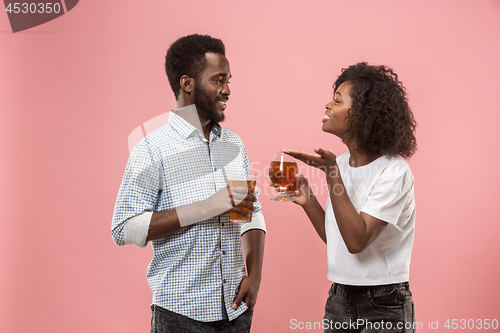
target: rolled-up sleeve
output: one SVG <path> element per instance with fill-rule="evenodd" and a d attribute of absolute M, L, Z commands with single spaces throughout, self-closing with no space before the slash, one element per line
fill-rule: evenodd
<path fill-rule="evenodd" d="M 120 188 L 117 198 L 113 215 L 111 232 L 113 239 L 117 245 L 136 244 L 143 247 L 147 244 L 145 242 L 149 228 L 150 214 L 140 215 L 149 211 L 152 215 L 162 183 L 161 177 L 161 164 L 154 158 L 153 154 L 148 146 L 147 141 L 143 140 L 137 146 L 130 155 Z"/>
<path fill-rule="evenodd" d="M 267 233 L 265 221 L 262 211 L 256 212 L 258 213 L 253 214 L 251 222 L 246 223 L 241 225 L 241 235 L 242 235 L 246 232 L 253 229 L 258 229 L 262 230 L 266 233 Z"/>

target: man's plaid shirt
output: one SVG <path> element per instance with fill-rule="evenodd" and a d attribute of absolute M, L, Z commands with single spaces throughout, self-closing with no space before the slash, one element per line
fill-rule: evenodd
<path fill-rule="evenodd" d="M 208 142 L 198 130 L 172 111 L 168 123 L 145 137 L 136 147 L 130 155 L 119 192 L 112 221 L 112 236 L 118 245 L 127 244 L 124 228 L 130 218 L 146 212 L 170 210 L 206 199 L 227 185 L 227 175 L 236 172 L 250 173 L 250 165 L 242 140 L 233 132 L 216 124 L 213 128 Z M 213 217 L 185 228 L 167 237 L 151 242 L 154 256 L 148 268 L 148 281 L 153 292 L 153 303 L 161 307 L 199 321 L 215 321 L 223 319 L 223 305 L 230 320 L 237 317 L 248 308 L 243 302 L 237 310 L 232 310 L 231 306 L 241 280 L 246 275 L 240 240 L 241 225 L 230 222 L 228 215 L 220 217 Z M 258 200 L 255 204 L 254 219 L 264 220 Z"/>

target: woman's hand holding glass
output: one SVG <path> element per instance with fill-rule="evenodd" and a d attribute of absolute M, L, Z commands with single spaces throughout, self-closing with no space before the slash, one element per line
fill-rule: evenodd
<path fill-rule="evenodd" d="M 336 168 L 336 155 L 329 151 L 318 148 L 314 148 L 315 154 L 307 153 L 291 149 L 283 148 L 282 152 L 295 158 L 309 165 L 317 168 L 323 171 L 327 174 L 331 174 L 332 168 Z M 297 190 L 291 195 L 297 204 L 304 206 L 310 199 L 314 197 L 314 194 L 306 178 L 301 174 L 297 174 L 296 177 Z"/>
<path fill-rule="evenodd" d="M 274 201 L 294 201 L 292 194 L 296 191 L 297 187 L 295 176 L 298 171 L 297 163 L 293 158 L 280 152 L 281 153 L 274 153 L 269 170 L 269 177 L 271 181 L 271 186 L 276 188 L 280 192 L 278 197 L 270 199 Z"/>
<path fill-rule="evenodd" d="M 291 195 L 293 198 L 295 203 L 304 206 L 310 199 L 314 197 L 314 193 L 312 191 L 307 179 L 301 174 L 296 174 L 298 175 L 295 175 L 298 189 Z"/>

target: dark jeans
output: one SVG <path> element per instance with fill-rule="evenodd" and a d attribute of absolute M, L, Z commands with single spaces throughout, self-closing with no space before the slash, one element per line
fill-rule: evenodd
<path fill-rule="evenodd" d="M 334 283 L 331 287 L 325 308 L 325 314 L 323 322 L 324 332 L 343 332 L 356 333 L 361 332 L 396 333 L 400 332 L 411 333 L 415 332 L 415 327 L 414 306 L 408 282 L 403 283 L 375 286 L 349 286 Z"/>
<path fill-rule="evenodd" d="M 231 321 L 227 319 L 213 322 L 200 322 L 187 317 L 167 310 L 153 304 L 152 307 L 151 333 L 214 333 L 218 332 L 225 333 L 249 333 L 254 310 L 249 309 L 242 314 L 237 318 Z"/>

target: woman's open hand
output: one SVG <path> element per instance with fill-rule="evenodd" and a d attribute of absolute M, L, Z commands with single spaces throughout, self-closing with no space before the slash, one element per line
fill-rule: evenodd
<path fill-rule="evenodd" d="M 318 168 L 326 173 L 330 168 L 336 165 L 336 155 L 329 151 L 319 148 L 314 148 L 315 154 L 312 154 L 294 150 L 293 149 L 283 148 L 282 152 L 295 158 L 311 166 Z"/>

